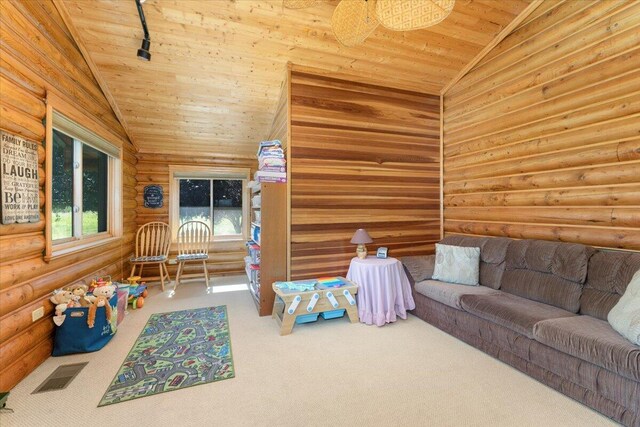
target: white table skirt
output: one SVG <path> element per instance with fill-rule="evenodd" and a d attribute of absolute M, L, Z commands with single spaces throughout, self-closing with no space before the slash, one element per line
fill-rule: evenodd
<path fill-rule="evenodd" d="M 380 259 L 370 255 L 365 259 L 353 258 L 346 277 L 359 286 L 357 301 L 360 321 L 369 325 L 374 324 L 381 326 L 387 323 L 395 322 L 398 316 L 405 320 L 407 316 L 407 310 L 415 309 L 415 303 L 412 296 L 410 284 L 400 261 L 394 258 Z"/>

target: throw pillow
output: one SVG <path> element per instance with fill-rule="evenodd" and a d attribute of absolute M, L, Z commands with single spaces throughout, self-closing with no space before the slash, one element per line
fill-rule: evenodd
<path fill-rule="evenodd" d="M 608 321 L 612 327 L 616 331 L 636 345 L 640 345 L 640 269 L 633 276 L 624 293 L 616 305 L 611 310 L 608 315 Z"/>
<path fill-rule="evenodd" d="M 479 285 L 479 274 L 480 248 L 476 247 L 463 247 L 440 244 L 436 244 L 436 255 L 434 271 L 432 278 L 436 280 L 459 284 L 477 286 Z"/>

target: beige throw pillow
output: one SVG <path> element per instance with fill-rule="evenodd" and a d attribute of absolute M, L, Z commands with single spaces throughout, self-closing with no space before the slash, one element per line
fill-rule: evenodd
<path fill-rule="evenodd" d="M 608 315 L 608 321 L 612 327 L 616 331 L 636 345 L 640 345 L 640 269 L 633 276 L 624 293 L 616 305 L 611 310 Z"/>
<path fill-rule="evenodd" d="M 479 274 L 480 248 L 474 247 L 463 247 L 440 244 L 436 244 L 436 255 L 434 271 L 432 278 L 436 280 L 466 285 L 479 286 Z"/>

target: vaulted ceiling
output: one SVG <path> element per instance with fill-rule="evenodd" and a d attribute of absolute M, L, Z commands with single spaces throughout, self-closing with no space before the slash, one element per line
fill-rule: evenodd
<path fill-rule="evenodd" d="M 452 14 L 438 25 L 426 29 L 408 32 L 395 32 L 379 27 L 362 45 L 348 48 L 340 45 L 331 33 L 330 20 L 337 1 L 317 1 L 313 7 L 297 10 L 283 9 L 281 0 L 266 1 L 254 0 L 146 0 L 144 8 L 151 37 L 151 62 L 142 62 L 135 56 L 143 35 L 134 0 L 63 0 L 62 4 L 75 31 L 78 42 L 84 48 L 97 69 L 98 78 L 112 97 L 131 139 L 141 152 L 188 153 L 211 156 L 251 157 L 255 155 L 256 143 L 266 136 L 273 117 L 287 62 L 325 70 L 342 75 L 353 75 L 362 80 L 428 93 L 437 93 L 449 81 L 510 22 L 527 6 L 529 0 L 457 0 Z"/>

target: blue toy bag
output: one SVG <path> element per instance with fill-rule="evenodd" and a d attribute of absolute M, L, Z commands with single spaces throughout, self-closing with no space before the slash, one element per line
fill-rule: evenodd
<path fill-rule="evenodd" d="M 114 295 L 109 302 L 112 308 L 112 314 L 111 319 L 106 320 L 106 307 L 97 307 L 95 321 L 93 328 L 89 328 L 87 323 L 89 307 L 77 307 L 69 308 L 63 313 L 67 316 L 61 326 L 56 327 L 54 339 L 54 344 L 52 356 L 60 356 L 77 353 L 93 352 L 102 349 L 110 340 L 116 331 L 117 325 L 117 294 Z"/>

